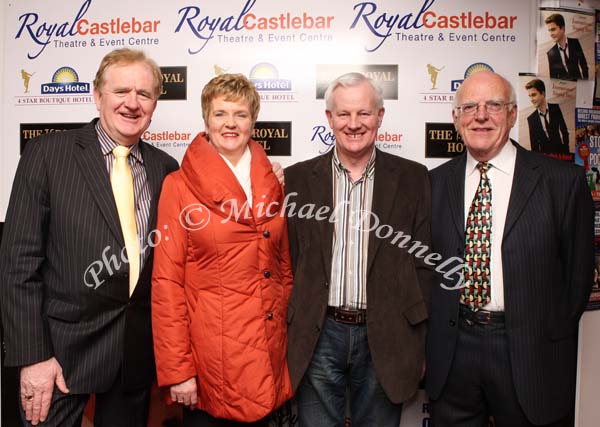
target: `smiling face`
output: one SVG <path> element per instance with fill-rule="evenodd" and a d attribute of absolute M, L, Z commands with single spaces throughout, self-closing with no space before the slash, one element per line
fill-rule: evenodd
<path fill-rule="evenodd" d="M 128 64 L 117 64 L 109 66 L 105 71 L 102 87 L 94 89 L 94 99 L 100 118 L 100 123 L 105 132 L 118 144 L 128 146 L 135 144 L 149 125 L 157 103 L 155 92 L 156 83 L 150 66 L 142 62 L 135 62 Z"/>
<path fill-rule="evenodd" d="M 235 101 L 226 101 L 224 97 L 220 96 L 211 101 L 207 119 L 205 125 L 209 141 L 215 148 L 218 152 L 224 156 L 235 165 L 241 157 L 252 135 L 253 127 L 252 116 L 248 101 L 242 99 Z"/>
<path fill-rule="evenodd" d="M 340 86 L 336 88 L 332 94 L 332 109 L 325 112 L 330 126 L 334 133 L 336 140 L 336 148 L 341 161 L 344 157 L 356 160 L 371 156 L 378 130 L 381 125 L 384 113 L 384 108 L 378 108 L 373 88 L 366 81 L 354 86 L 346 87 Z"/>
<path fill-rule="evenodd" d="M 458 99 L 457 105 L 462 105 L 468 103 L 476 103 L 480 104 L 475 113 L 470 115 L 462 113 L 455 108 L 452 113 L 455 126 L 471 155 L 479 161 L 488 161 L 498 154 L 508 141 L 510 131 L 516 122 L 517 110 L 515 105 L 505 107 L 497 113 L 488 113 L 483 106 L 487 101 L 497 101 L 503 103 L 511 102 L 511 92 L 507 82 L 497 74 L 489 72 L 479 72 L 466 79 L 461 86 L 457 95 Z"/>

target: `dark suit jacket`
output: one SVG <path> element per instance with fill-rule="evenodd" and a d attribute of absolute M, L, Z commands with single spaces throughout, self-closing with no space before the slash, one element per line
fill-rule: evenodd
<path fill-rule="evenodd" d="M 562 60 L 559 48 L 556 44 L 549 50 L 547 52 L 549 67 L 550 77 L 553 78 L 568 80 L 587 79 L 589 75 L 587 62 L 580 44 L 578 38 L 567 38 L 568 50 L 568 54 L 569 58 L 567 62 L 567 69 L 565 70 Z"/>
<path fill-rule="evenodd" d="M 506 330 L 513 379 L 518 400 L 529 420 L 535 424 L 547 424 L 565 416 L 574 409 L 576 375 L 578 322 L 587 302 L 593 281 L 593 207 L 590 193 L 581 167 L 527 151 L 518 147 L 511 193 L 501 247 L 497 242 L 491 250 L 502 250 Z M 462 258 L 464 250 L 464 190 L 466 158 L 464 154 L 431 171 L 432 187 L 432 233 L 434 249 L 446 259 L 456 256 Z M 445 290 L 435 285 L 432 295 L 432 312 L 429 328 L 427 352 L 427 390 L 431 398 L 437 399 L 442 392 L 453 360 L 458 330 L 459 290 Z M 457 281 L 440 278 L 440 282 L 452 287 Z"/>
<path fill-rule="evenodd" d="M 29 142 L 19 163 L 12 190 L 1 249 L 1 304 L 6 344 L 6 365 L 21 366 L 39 362 L 55 355 L 61 366 L 71 393 L 103 392 L 114 382 L 120 367 L 125 387 L 132 389 L 149 385 L 154 377 L 150 309 L 150 290 L 152 263 L 152 249 L 148 250 L 136 289 L 130 299 L 128 288 L 128 265 L 120 260 L 124 242 L 106 167 L 102 155 L 93 122 L 80 129 L 47 134 Z M 140 145 L 152 197 L 149 222 L 150 231 L 155 227 L 157 202 L 163 178 L 179 166 L 171 156 L 141 141 Z M 94 278 L 85 270 L 94 263 L 100 287 L 94 288 Z"/>
<path fill-rule="evenodd" d="M 528 123 L 531 151 L 546 153 L 569 153 L 569 136 L 567 127 L 559 105 L 550 103 L 548 105 L 549 117 L 548 136 L 544 130 L 542 123 L 543 118 L 539 114 L 537 109 L 527 117 Z"/>
<path fill-rule="evenodd" d="M 433 276 L 432 269 L 410 254 L 408 250 L 390 242 L 400 232 L 410 236 L 407 240 L 418 241 L 430 247 L 430 192 L 427 172 L 424 166 L 377 150 L 375 165 L 372 211 L 377 217 L 380 225 L 387 224 L 395 231 L 389 238 L 377 238 L 373 230 L 369 235 L 367 284 L 367 325 L 369 345 L 377 376 L 389 398 L 394 402 L 404 401 L 414 393 L 420 381 L 422 362 L 424 358 L 426 323 Z M 288 355 L 290 373 L 294 389 L 298 386 L 311 360 L 325 318 L 328 301 L 334 224 L 329 221 L 332 204 L 332 150 L 321 156 L 293 165 L 285 170 L 285 188 L 290 205 L 295 202 L 295 209 L 287 214 L 294 279 L 294 285 L 288 311 L 289 334 Z M 300 213 L 310 204 L 315 204 L 314 212 L 325 206 L 330 209 L 323 220 L 311 219 Z M 391 230 L 383 228 L 378 235 L 385 237 Z"/>

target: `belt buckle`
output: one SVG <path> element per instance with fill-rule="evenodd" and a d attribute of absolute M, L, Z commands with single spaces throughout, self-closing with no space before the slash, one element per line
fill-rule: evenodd
<path fill-rule="evenodd" d="M 342 309 L 336 308 L 334 312 L 334 320 L 338 322 L 353 325 L 358 325 L 364 323 L 364 313 L 357 311 L 353 313 L 348 310 L 344 310 Z"/>

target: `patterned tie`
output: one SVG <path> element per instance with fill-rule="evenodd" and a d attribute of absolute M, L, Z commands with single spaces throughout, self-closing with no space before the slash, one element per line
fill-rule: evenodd
<path fill-rule="evenodd" d="M 480 172 L 480 181 L 469 211 L 466 225 L 465 244 L 464 287 L 461 296 L 461 302 L 466 305 L 475 312 L 490 302 L 491 296 L 490 256 L 491 252 L 491 235 L 492 219 L 491 202 L 492 198 L 490 182 L 487 173 L 491 165 L 485 162 L 480 162 L 476 165 Z"/>
<path fill-rule="evenodd" d="M 137 283 L 139 275 L 140 262 L 139 245 L 137 237 L 137 230 L 135 214 L 134 189 L 132 174 L 128 159 L 130 153 L 130 149 L 119 145 L 113 149 L 114 161 L 111 176 L 111 184 L 118 212 L 121 227 L 125 243 L 129 265 L 129 295 L 131 296 Z"/>

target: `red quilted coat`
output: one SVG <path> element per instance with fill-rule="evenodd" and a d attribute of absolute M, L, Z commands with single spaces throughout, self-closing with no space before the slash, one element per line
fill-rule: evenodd
<path fill-rule="evenodd" d="M 250 140 L 253 207 L 247 206 L 245 193 L 226 163 L 201 133 L 195 139 L 186 152 L 180 169 L 165 178 L 159 204 L 157 225 L 160 241 L 155 249 L 152 289 L 152 320 L 158 380 L 159 386 L 171 386 L 196 376 L 198 387 L 198 407 L 216 417 L 246 422 L 261 419 L 280 406 L 293 395 L 286 360 L 287 336 L 286 312 L 292 285 L 292 279 L 285 216 L 280 214 L 283 201 L 283 193 L 263 149 L 254 141 Z"/>

